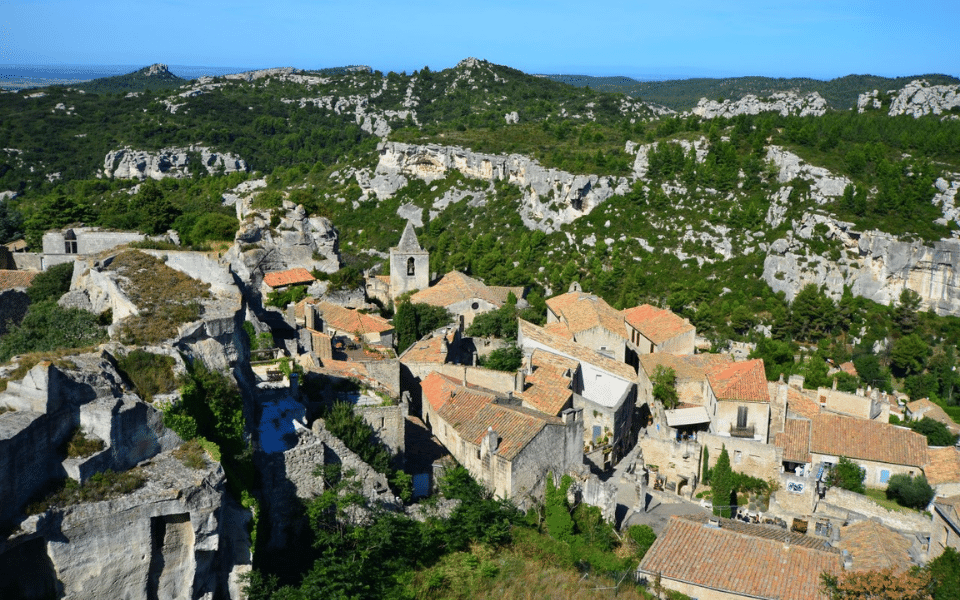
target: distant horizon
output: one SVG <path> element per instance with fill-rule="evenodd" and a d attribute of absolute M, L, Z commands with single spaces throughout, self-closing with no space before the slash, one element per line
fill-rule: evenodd
<path fill-rule="evenodd" d="M 70 78 L 66 76 L 52 77 L 40 77 L 36 71 L 68 75 L 73 68 L 78 71 L 76 79 L 87 80 L 128 74 L 155 64 L 166 64 L 171 73 L 185 79 L 195 79 L 202 76 L 219 76 L 275 68 L 292 68 L 305 71 L 313 71 L 360 66 L 385 72 L 375 66 L 358 63 L 318 67 L 300 67 L 292 65 L 277 65 L 270 67 L 256 66 L 252 67 L 203 65 L 182 65 L 153 62 L 146 64 L 47 63 L 0 63 L 0 78 L 25 77 L 56 80 Z M 868 73 L 851 73 L 834 77 L 815 77 L 804 75 L 776 75 L 723 73 L 711 70 L 699 70 L 694 68 L 672 67 L 661 72 L 631 73 L 610 70 L 604 73 L 577 71 L 536 72 L 523 71 L 530 76 L 578 76 L 599 78 L 612 77 L 624 77 L 640 82 L 703 79 L 733 79 L 747 77 L 764 77 L 772 79 L 807 79 L 827 81 L 849 76 L 872 76 L 894 79 L 933 75 L 942 75 L 960 78 L 952 73 L 920 72 L 891 75 Z M 449 66 L 429 68 L 439 71 L 455 67 L 460 61 Z M 15 71 L 33 71 L 34 73 L 19 75 Z M 507 63 L 500 66 L 515 68 Z M 418 68 L 400 73 L 414 72 Z"/>

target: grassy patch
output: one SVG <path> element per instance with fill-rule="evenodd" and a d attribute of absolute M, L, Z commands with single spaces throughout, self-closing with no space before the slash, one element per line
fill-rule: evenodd
<path fill-rule="evenodd" d="M 915 512 L 919 514 L 919 512 L 899 504 L 894 500 L 887 498 L 885 490 L 872 488 L 867 488 L 865 495 L 879 505 L 886 509 L 901 512 Z"/>
<path fill-rule="evenodd" d="M 95 350 L 94 346 L 84 348 L 63 348 L 49 352 L 37 352 L 20 355 L 19 361 L 17 367 L 11 372 L 7 378 L 0 378 L 0 391 L 6 391 L 8 381 L 16 381 L 22 379 L 35 366 L 43 361 L 49 361 L 55 366 L 62 369 L 72 369 L 76 368 L 76 364 L 64 357 L 91 352 Z"/>
<path fill-rule="evenodd" d="M 171 392 L 177 389 L 177 383 L 173 371 L 175 361 L 173 357 L 151 353 L 141 350 L 134 350 L 125 355 L 118 358 L 118 367 L 127 378 L 133 383 L 141 397 L 148 402 L 152 402 L 154 395 Z"/>
<path fill-rule="evenodd" d="M 66 453 L 69 458 L 85 458 L 103 450 L 105 446 L 103 440 L 92 438 L 87 438 L 82 428 L 77 427 L 66 444 Z"/>
<path fill-rule="evenodd" d="M 178 448 L 173 451 L 173 455 L 181 461 L 186 466 L 192 469 L 203 469 L 206 465 L 206 461 L 207 453 L 198 438 L 186 442 Z"/>
<path fill-rule="evenodd" d="M 210 297 L 209 286 L 167 266 L 159 259 L 137 251 L 130 251 L 119 254 L 108 268 L 123 276 L 120 285 L 122 289 L 139 309 L 141 314 L 126 318 L 120 335 L 125 343 L 142 344 L 154 343 L 176 336 L 178 325 L 198 320 L 204 311 L 199 299 Z"/>
<path fill-rule="evenodd" d="M 146 481 L 146 476 L 138 467 L 124 472 L 116 473 L 110 470 L 94 475 L 86 483 L 81 484 L 72 479 L 67 479 L 59 489 L 42 499 L 27 506 L 25 510 L 27 515 L 38 514 L 54 508 L 60 508 L 85 502 L 92 502 L 106 500 L 130 493 L 142 487 Z"/>

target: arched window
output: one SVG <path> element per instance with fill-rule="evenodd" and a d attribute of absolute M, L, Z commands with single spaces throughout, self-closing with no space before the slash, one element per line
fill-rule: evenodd
<path fill-rule="evenodd" d="M 409 257 L 407 263 L 407 276 L 415 276 L 415 262 L 413 257 Z"/>
<path fill-rule="evenodd" d="M 70 254 L 75 254 L 78 252 L 77 245 L 77 239 L 74 231 L 71 229 L 66 231 L 64 235 L 65 247 L 65 253 Z"/>

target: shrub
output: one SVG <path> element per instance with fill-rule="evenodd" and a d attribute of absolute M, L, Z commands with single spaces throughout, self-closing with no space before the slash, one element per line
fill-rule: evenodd
<path fill-rule="evenodd" d="M 307 296 L 306 287 L 302 286 L 293 286 L 285 290 L 275 290 L 268 293 L 265 303 L 268 305 L 283 309 L 289 304 L 295 304 Z"/>
<path fill-rule="evenodd" d="M 643 557 L 656 540 L 656 534 L 649 525 L 631 525 L 628 530 L 628 536 L 635 545 L 636 549 L 635 554 L 638 559 L 642 559 Z"/>
<path fill-rule="evenodd" d="M 179 459 L 186 466 L 190 468 L 199 470 L 206 466 L 206 452 L 199 440 L 195 438 L 182 444 L 180 447 L 173 451 L 173 455 Z"/>
<path fill-rule="evenodd" d="M 57 300 L 70 289 L 70 285 L 73 273 L 74 263 L 72 261 L 52 266 L 47 270 L 38 274 L 33 280 L 27 292 L 32 302 L 37 303 L 49 300 Z"/>
<path fill-rule="evenodd" d="M 97 315 L 76 308 L 62 308 L 53 300 L 47 300 L 31 306 L 20 325 L 12 327 L 8 333 L 0 339 L 0 362 L 5 362 L 15 355 L 29 353 L 48 352 L 63 349 L 89 347 L 104 341 L 107 337 L 106 330 L 99 323 Z"/>
<path fill-rule="evenodd" d="M 66 479 L 61 488 L 39 501 L 31 504 L 24 510 L 28 514 L 37 514 L 53 508 L 60 508 L 84 502 L 90 502 L 106 500 L 130 493 L 143 486 L 146 480 L 144 473 L 138 467 L 124 472 L 117 473 L 110 470 L 95 474 L 83 485 L 72 479 Z"/>
<path fill-rule="evenodd" d="M 831 468 L 828 474 L 828 483 L 832 486 L 834 486 L 858 493 L 862 494 L 866 491 L 863 483 L 866 474 L 865 470 L 849 459 L 845 457 L 840 457 L 838 463 Z"/>
<path fill-rule="evenodd" d="M 507 346 L 493 351 L 482 363 L 483 366 L 489 369 L 507 372 L 515 372 L 521 367 L 523 360 L 523 352 L 518 346 Z"/>
<path fill-rule="evenodd" d="M 118 367 L 121 371 L 134 385 L 142 398 L 148 402 L 152 402 L 154 395 L 171 392 L 176 389 L 176 380 L 173 373 L 173 368 L 175 361 L 173 357 L 151 353 L 141 350 L 134 350 L 116 360 Z"/>
<path fill-rule="evenodd" d="M 904 474 L 895 474 L 890 477 L 886 493 L 888 499 L 894 500 L 899 504 L 910 508 L 921 509 L 925 508 L 933 498 L 934 492 L 924 476 L 920 475 L 914 477 Z"/>
<path fill-rule="evenodd" d="M 92 455 L 102 450 L 105 445 L 102 440 L 94 438 L 87 438 L 82 428 L 77 427 L 73 432 L 66 445 L 66 453 L 69 458 L 84 458 Z"/>

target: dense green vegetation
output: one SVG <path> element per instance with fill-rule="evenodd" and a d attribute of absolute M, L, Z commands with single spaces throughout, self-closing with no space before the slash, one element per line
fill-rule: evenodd
<path fill-rule="evenodd" d="M 776 92 L 795 91 L 801 94 L 806 94 L 816 91 L 827 100 L 830 106 L 836 109 L 855 108 L 858 95 L 874 89 L 881 91 L 900 88 L 915 79 L 924 79 L 933 85 L 957 84 L 960 80 L 952 76 L 936 74 L 927 74 L 907 77 L 891 78 L 867 75 L 850 75 L 825 81 L 807 78 L 734 77 L 730 78 L 695 78 L 679 80 L 640 81 L 626 77 L 595 77 L 579 75 L 546 75 L 550 79 L 576 86 L 587 86 L 596 90 L 623 93 L 677 110 L 688 110 L 696 106 L 701 98 L 716 100 L 730 99 L 734 101 L 748 94 L 764 97 Z"/>
<path fill-rule="evenodd" d="M 827 480 L 830 485 L 858 493 L 863 494 L 865 490 L 864 482 L 866 471 L 861 467 L 847 457 L 840 457 L 838 463 L 831 467 L 827 475 Z"/>
<path fill-rule="evenodd" d="M 173 357 L 136 349 L 117 357 L 117 369 L 134 384 L 140 397 L 148 402 L 152 402 L 154 395 L 172 392 L 176 389 L 176 379 L 173 373 L 175 362 Z"/>
<path fill-rule="evenodd" d="M 568 506 L 565 491 L 571 481 L 566 477 L 556 486 L 549 480 L 546 504 L 524 515 L 507 502 L 496 500 L 461 467 L 451 468 L 440 482 L 442 496 L 460 502 L 448 518 L 429 517 L 423 523 L 366 503 L 351 473 L 321 473 L 329 487 L 305 507 L 313 541 L 300 551 L 310 557 L 304 573 L 287 574 L 287 580 L 256 568 L 247 581 L 250 600 L 329 597 L 370 598 L 463 598 L 486 597 L 496 589 L 503 590 L 512 578 L 521 578 L 525 585 L 539 587 L 537 580 L 554 568 L 583 572 L 581 582 L 588 574 L 628 598 L 646 597 L 624 574 L 631 571 L 656 538 L 648 527 L 632 527 L 622 541 L 594 506 Z M 358 527 L 348 515 L 363 512 L 366 526 Z M 579 588 L 573 580 L 563 584 L 564 594 Z M 532 570 L 522 567 L 532 563 Z"/>

